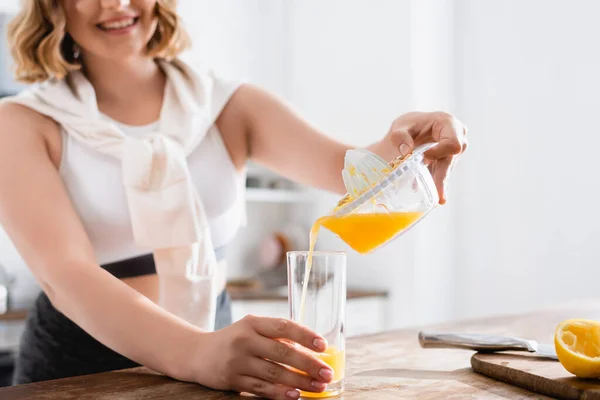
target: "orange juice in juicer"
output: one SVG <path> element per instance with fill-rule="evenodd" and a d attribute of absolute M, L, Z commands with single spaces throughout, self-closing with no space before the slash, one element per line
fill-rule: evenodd
<path fill-rule="evenodd" d="M 336 234 L 353 249 L 362 254 L 368 253 L 406 232 L 439 204 L 438 193 L 432 177 L 424 161 L 424 153 L 436 145 L 436 143 L 429 143 L 418 147 L 406 157 L 398 157 L 389 164 L 380 157 L 364 149 L 350 150 L 346 153 L 344 169 L 342 173 L 345 186 L 348 192 L 328 215 L 319 219 L 316 224 L 324 227 Z"/>

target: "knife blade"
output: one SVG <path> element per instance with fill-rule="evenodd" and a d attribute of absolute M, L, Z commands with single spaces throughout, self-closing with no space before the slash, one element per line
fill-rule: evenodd
<path fill-rule="evenodd" d="M 549 344 L 541 344 L 534 340 L 530 340 L 516 337 L 511 337 L 482 334 L 427 332 L 420 331 L 418 335 L 419 343 L 422 348 L 452 348 L 473 350 L 481 352 L 520 351 L 525 351 L 536 354 L 541 357 L 558 360 L 554 346 Z"/>

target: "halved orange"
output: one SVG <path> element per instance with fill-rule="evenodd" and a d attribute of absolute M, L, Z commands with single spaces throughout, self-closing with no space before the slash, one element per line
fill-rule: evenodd
<path fill-rule="evenodd" d="M 591 320 L 579 319 L 570 319 L 559 324 L 555 332 L 554 340 L 556 352 L 560 362 L 566 370 L 575 375 L 582 378 L 600 378 L 600 322 Z"/>

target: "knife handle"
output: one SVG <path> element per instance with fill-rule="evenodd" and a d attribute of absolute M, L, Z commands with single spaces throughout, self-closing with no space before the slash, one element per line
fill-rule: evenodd
<path fill-rule="evenodd" d="M 517 338 L 480 334 L 448 333 L 424 332 L 419 332 L 419 342 L 422 348 L 456 348 L 473 350 L 481 352 L 502 351 L 508 351 L 512 350 L 523 351 L 521 350 L 530 351 L 531 349 L 526 340 Z"/>

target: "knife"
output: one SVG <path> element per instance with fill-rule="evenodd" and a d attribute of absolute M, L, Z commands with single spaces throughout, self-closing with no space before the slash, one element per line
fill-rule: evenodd
<path fill-rule="evenodd" d="M 541 344 L 536 341 L 513 337 L 509 337 L 481 334 L 448 333 L 430 332 L 419 332 L 418 336 L 419 342 L 422 348 L 453 348 L 474 350 L 480 352 L 519 351 L 525 351 L 537 354 L 542 357 L 558 360 L 554 346 L 549 344 Z"/>

